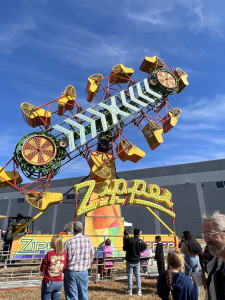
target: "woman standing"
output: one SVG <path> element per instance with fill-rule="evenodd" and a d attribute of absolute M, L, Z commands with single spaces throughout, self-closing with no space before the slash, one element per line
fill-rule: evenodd
<path fill-rule="evenodd" d="M 168 266 L 167 271 L 161 274 L 158 279 L 157 286 L 157 292 L 158 296 L 164 300 L 197 300 L 197 294 L 193 284 L 190 278 L 189 278 L 183 274 L 184 263 L 183 258 L 181 254 L 175 251 L 168 252 L 167 260 Z"/>
<path fill-rule="evenodd" d="M 51 242 L 51 246 L 54 250 L 48 252 L 45 257 L 41 265 L 40 270 L 40 275 L 45 275 L 42 282 L 41 297 L 42 300 L 55 300 L 59 300 L 61 295 L 62 287 L 62 274 L 65 269 L 67 258 L 67 256 L 64 250 L 62 243 L 62 237 L 58 235 L 52 238 Z"/>
<path fill-rule="evenodd" d="M 201 246 L 196 240 L 192 234 L 188 231 L 184 231 L 183 234 L 183 241 L 181 247 L 181 251 L 185 256 L 185 273 L 189 278 L 193 272 L 199 272 L 199 256 L 198 256 L 201 252 Z M 197 292 L 197 296 L 199 299 L 200 295 L 200 288 L 199 286 L 198 288 L 196 284 L 194 284 Z"/>

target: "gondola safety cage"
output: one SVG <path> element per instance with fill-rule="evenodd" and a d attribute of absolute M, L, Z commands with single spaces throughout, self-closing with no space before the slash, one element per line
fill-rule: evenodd
<path fill-rule="evenodd" d="M 109 168 L 108 168 L 107 164 L 102 164 L 109 159 L 112 155 L 94 152 L 93 152 L 88 161 L 89 166 L 91 169 L 91 171 L 89 175 L 91 179 L 96 181 L 98 182 L 102 182 L 111 177 L 111 173 Z"/>
<path fill-rule="evenodd" d="M 170 130 L 176 125 L 178 120 L 179 120 L 181 113 L 181 109 L 177 108 L 176 108 L 174 109 L 173 109 L 169 112 L 168 113 L 162 120 L 163 126 L 163 133 L 167 133 Z"/>
<path fill-rule="evenodd" d="M 127 140 L 126 139 L 122 139 L 116 149 L 119 158 L 124 162 L 128 160 L 133 162 L 136 163 L 145 156 L 145 152 L 140 149 Z"/>
<path fill-rule="evenodd" d="M 159 145 L 163 143 L 163 140 L 162 135 L 163 129 L 160 125 L 153 121 L 150 121 L 144 128 L 142 131 L 143 134 L 148 144 L 151 149 L 152 150 L 156 149 Z"/>

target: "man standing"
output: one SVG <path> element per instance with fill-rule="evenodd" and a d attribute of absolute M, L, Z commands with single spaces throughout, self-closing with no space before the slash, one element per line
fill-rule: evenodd
<path fill-rule="evenodd" d="M 206 288 L 206 295 L 205 300 L 225 300 L 225 215 L 221 214 L 218 211 L 213 213 L 213 215 L 209 216 L 203 215 L 202 236 L 208 246 L 210 254 L 215 257 L 208 263 L 207 268 L 208 278 L 206 279 L 202 274 L 203 283 Z"/>
<path fill-rule="evenodd" d="M 163 243 L 161 243 L 161 236 L 156 236 L 155 239 L 156 245 L 157 243 L 155 253 L 155 259 L 157 262 L 158 271 L 159 275 L 163 273 L 164 271 L 165 273 L 165 261 L 164 256 Z"/>
<path fill-rule="evenodd" d="M 77 300 L 79 297 L 79 300 L 88 300 L 87 289 L 88 291 L 88 270 L 92 263 L 94 256 L 95 251 L 91 240 L 87 237 L 82 235 L 82 231 L 83 227 L 81 222 L 76 222 L 74 225 L 74 237 L 66 241 L 64 248 L 67 255 L 67 260 L 66 269 L 64 277 L 64 287 L 66 300 Z"/>
<path fill-rule="evenodd" d="M 11 230 L 12 229 L 8 229 L 4 236 L 4 243 L 5 241 L 4 251 L 10 251 L 12 246 L 13 240 L 13 234 Z"/>
<path fill-rule="evenodd" d="M 125 256 L 128 281 L 128 290 L 124 293 L 132 296 L 133 280 L 132 282 L 133 272 L 134 272 L 136 280 L 137 292 L 137 293 L 140 297 L 142 294 L 141 290 L 140 269 L 140 252 L 144 251 L 145 245 L 143 241 L 139 238 L 140 234 L 140 230 L 136 228 L 135 228 L 133 234 L 134 232 L 134 237 L 126 239 L 125 243 L 122 250 L 126 251 L 126 258 Z"/>

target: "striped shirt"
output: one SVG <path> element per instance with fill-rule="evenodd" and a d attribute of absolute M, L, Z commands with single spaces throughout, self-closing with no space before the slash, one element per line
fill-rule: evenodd
<path fill-rule="evenodd" d="M 64 245 L 65 252 L 67 253 L 67 260 L 66 269 L 68 270 L 75 271 L 79 271 L 79 272 L 88 270 L 90 266 L 90 255 L 95 253 L 93 252 L 95 252 L 92 242 L 88 237 L 84 236 L 81 233 L 74 235 L 74 237 L 66 241 Z"/>

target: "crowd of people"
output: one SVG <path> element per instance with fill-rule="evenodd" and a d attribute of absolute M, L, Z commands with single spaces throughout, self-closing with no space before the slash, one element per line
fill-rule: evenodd
<path fill-rule="evenodd" d="M 205 300 L 225 300 L 225 216 L 216 211 L 212 216 L 203 215 L 202 236 L 206 243 L 204 251 L 193 235 L 188 231 L 184 231 L 178 249 L 169 252 L 167 256 L 167 268 L 165 268 L 165 262 L 163 246 L 160 235 L 155 237 L 156 246 L 154 258 L 157 262 L 158 271 L 159 275 L 157 283 L 157 293 L 160 298 L 164 300 L 197 300 L 200 295 L 200 290 L 193 275 L 199 272 L 199 267 L 201 264 L 201 277 L 202 283 L 206 291 Z M 45 300 L 51 299 L 56 300 L 60 299 L 62 288 L 63 274 L 64 272 L 64 285 L 65 299 L 70 300 L 76 299 L 83 300 L 88 299 L 88 271 L 94 258 L 95 250 L 91 240 L 82 234 L 83 227 L 81 222 L 74 223 L 74 235 L 71 239 L 67 240 L 63 247 L 61 236 L 54 236 L 51 242 L 51 246 L 54 250 L 48 252 L 41 265 L 40 274 L 44 276 L 42 284 L 42 299 Z M 137 295 L 142 296 L 141 287 L 140 268 L 146 273 L 150 253 L 147 248 L 147 244 L 140 239 L 140 230 L 135 228 L 133 232 L 134 236 L 130 237 L 128 231 L 124 231 L 123 250 L 127 252 L 125 257 L 126 263 L 127 279 L 128 287 L 124 294 L 132 295 L 133 287 L 133 273 L 136 279 Z M 111 245 L 111 241 L 108 237 L 101 246 L 103 253 L 103 259 L 98 261 L 100 268 L 98 272 L 109 274 L 113 264 L 113 249 Z"/>
<path fill-rule="evenodd" d="M 83 227 L 81 222 L 76 222 L 74 225 L 74 237 L 66 241 L 63 248 L 61 236 L 55 236 L 52 238 L 51 245 L 52 250 L 47 253 L 40 267 L 40 275 L 44 276 L 42 282 L 41 299 L 44 300 L 59 300 L 62 289 L 62 275 L 64 272 L 64 286 L 65 298 L 68 300 L 78 299 L 83 300 L 87 300 L 88 298 L 87 292 L 88 288 L 88 270 L 92 263 L 94 257 L 95 251 L 91 240 L 82 234 Z"/>
<path fill-rule="evenodd" d="M 13 241 L 13 237 L 14 237 L 11 229 L 9 227 L 9 230 L 8 228 L 6 232 L 3 228 L 3 230 L 0 229 L 0 234 L 1 240 L 5 241 L 4 242 L 3 247 L 3 251 L 10 251 L 12 246 Z"/>

